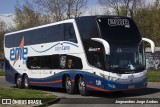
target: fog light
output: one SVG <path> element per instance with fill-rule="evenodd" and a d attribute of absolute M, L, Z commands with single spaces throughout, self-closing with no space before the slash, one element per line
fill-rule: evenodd
<path fill-rule="evenodd" d="M 111 84 L 108 84 L 108 86 L 112 88 L 116 88 L 115 85 Z"/>

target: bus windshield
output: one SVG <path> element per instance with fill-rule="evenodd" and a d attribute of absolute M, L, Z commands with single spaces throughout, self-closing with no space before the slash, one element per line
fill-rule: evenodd
<path fill-rule="evenodd" d="M 114 46 L 116 47 L 111 47 L 111 52 L 109 56 L 108 57 L 108 64 L 111 71 L 122 71 L 120 70 L 127 71 L 135 71 L 144 70 L 145 68 L 144 54 L 143 51 L 144 53 L 143 49 L 143 45 L 139 45 L 141 46 L 136 47 L 138 46 L 132 47 L 120 47 L 116 46 L 118 47 Z"/>

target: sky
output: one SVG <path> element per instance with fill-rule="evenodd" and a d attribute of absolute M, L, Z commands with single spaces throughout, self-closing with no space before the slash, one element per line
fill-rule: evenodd
<path fill-rule="evenodd" d="M 0 0 L 0 14 L 15 14 L 14 7 L 16 5 L 17 1 L 21 3 L 25 0 Z M 97 0 L 88 0 L 88 7 L 92 7 L 96 5 L 97 4 Z M 145 0 L 148 2 L 152 2 L 155 0 Z"/>
<path fill-rule="evenodd" d="M 23 0 L 0 0 L 0 20 L 2 20 L 6 23 L 12 23 L 10 24 L 14 23 L 13 20 L 15 15 L 13 14 L 15 14 L 14 7 L 16 6 L 17 2 L 17 1 L 21 4 L 25 1 Z M 87 10 L 86 14 L 89 14 L 87 12 L 89 12 L 93 10 L 94 11 L 93 9 L 96 7 L 97 3 L 98 0 L 88 0 L 88 10 Z M 145 0 L 149 3 L 152 3 L 156 0 Z M 101 12 L 101 9 L 100 8 L 96 8 L 100 11 L 98 12 Z M 28 0 L 30 1 L 32 0 Z"/>
<path fill-rule="evenodd" d="M 22 0 L 0 0 L 0 14 L 14 14 L 15 13 L 14 8 L 15 4 L 16 6 L 17 1 L 20 2 L 24 1 Z M 88 0 L 88 6 L 96 5 L 97 1 L 98 0 Z"/>
<path fill-rule="evenodd" d="M 0 0 L 0 14 L 13 14 L 14 12 L 14 7 L 16 4 L 16 0 Z"/>

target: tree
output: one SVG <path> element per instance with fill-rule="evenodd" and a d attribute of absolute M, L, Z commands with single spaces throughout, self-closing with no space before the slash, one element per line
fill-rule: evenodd
<path fill-rule="evenodd" d="M 35 10 L 31 4 L 31 2 L 30 4 L 27 0 L 22 6 L 18 3 L 17 4 L 15 7 L 16 16 L 14 20 L 16 25 L 17 30 L 24 29 L 36 26 L 41 25 L 45 22 L 45 20 L 44 22 L 45 18 L 42 18 L 41 14 L 39 12 L 35 11 Z"/>
<path fill-rule="evenodd" d="M 116 14 L 119 15 L 128 16 L 129 13 L 132 18 L 134 13 L 134 12 L 136 8 L 142 4 L 143 0 L 98 0 L 98 3 L 102 6 L 110 8 L 108 7 L 110 7 L 114 9 Z"/>
<path fill-rule="evenodd" d="M 6 23 L 1 20 L 0 21 L 0 58 L 2 58 L 3 50 L 3 42 L 5 31 L 7 28 L 7 27 Z"/>
<path fill-rule="evenodd" d="M 114 9 L 117 15 L 119 15 L 119 11 L 120 5 L 122 2 L 122 0 L 98 0 L 98 3 L 102 6 L 108 8 L 110 7 Z"/>
<path fill-rule="evenodd" d="M 160 46 L 160 29 L 159 31 L 160 25 L 160 18 L 159 20 L 160 14 L 160 8 L 156 6 L 159 6 L 157 5 L 148 5 L 140 9 L 136 10 L 136 11 L 134 15 L 134 19 L 140 30 L 142 36 L 145 37 L 149 38 L 153 40 L 155 42 L 156 46 Z"/>
<path fill-rule="evenodd" d="M 4 32 L 7 26 L 5 22 L 1 20 L 0 21 L 0 32 Z"/>
<path fill-rule="evenodd" d="M 67 19 L 68 19 L 81 16 L 84 12 L 86 8 L 87 2 L 87 0 L 44 0 L 46 1 L 42 0 L 33 0 L 34 3 L 39 10 L 41 10 L 42 15 L 44 13 L 49 13 L 47 14 L 51 17 L 52 21 L 53 22 L 62 20 Z"/>

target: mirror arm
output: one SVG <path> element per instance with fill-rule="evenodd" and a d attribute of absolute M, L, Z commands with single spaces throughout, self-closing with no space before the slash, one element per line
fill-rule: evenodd
<path fill-rule="evenodd" d="M 99 38 L 92 38 L 90 39 L 101 43 L 102 43 L 105 49 L 105 53 L 108 55 L 110 55 L 110 46 L 108 42 L 103 39 Z"/>
<path fill-rule="evenodd" d="M 154 53 L 155 53 L 155 43 L 151 40 L 147 38 L 142 38 L 143 41 L 150 43 L 151 47 L 151 52 Z"/>

